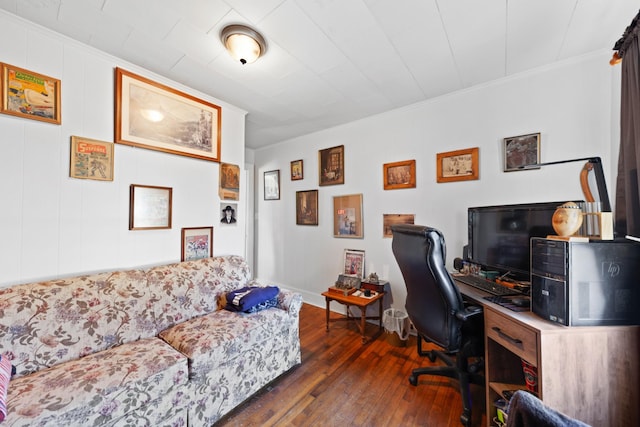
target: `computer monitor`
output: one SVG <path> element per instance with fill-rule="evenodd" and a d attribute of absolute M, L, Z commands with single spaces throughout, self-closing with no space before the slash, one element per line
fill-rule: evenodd
<path fill-rule="evenodd" d="M 535 237 L 544 237 L 555 234 L 552 225 L 552 217 L 557 207 L 561 205 L 567 201 L 475 207 L 468 208 L 468 252 L 464 254 L 467 261 L 479 265 L 483 270 L 498 271 L 500 275 L 508 274 L 511 279 L 528 281 L 530 270 L 530 238 Z"/>

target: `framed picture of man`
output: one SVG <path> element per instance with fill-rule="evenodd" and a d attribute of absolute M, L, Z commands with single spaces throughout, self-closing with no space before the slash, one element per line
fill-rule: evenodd
<path fill-rule="evenodd" d="M 223 225 L 227 226 L 232 225 L 236 225 L 237 221 L 236 215 L 237 209 L 237 203 L 221 203 L 220 205 L 222 214 L 220 222 L 222 226 Z"/>

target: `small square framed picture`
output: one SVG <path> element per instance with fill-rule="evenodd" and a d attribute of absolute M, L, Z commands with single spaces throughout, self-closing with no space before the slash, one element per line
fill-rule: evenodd
<path fill-rule="evenodd" d="M 512 137 L 504 138 L 504 172 L 523 170 L 526 165 L 528 170 L 540 163 L 540 133 L 534 133 L 532 134 L 523 135 Z"/>
<path fill-rule="evenodd" d="M 213 226 L 208 227 L 186 228 L 182 228 L 181 234 L 182 238 L 181 253 L 181 261 L 188 261 L 212 257 L 213 237 Z"/>
<path fill-rule="evenodd" d="M 280 170 L 274 170 L 272 171 L 264 172 L 264 200 L 280 200 Z"/>
<path fill-rule="evenodd" d="M 297 180 L 302 180 L 303 178 L 303 160 L 296 160 L 291 162 L 291 179 L 292 181 Z"/>

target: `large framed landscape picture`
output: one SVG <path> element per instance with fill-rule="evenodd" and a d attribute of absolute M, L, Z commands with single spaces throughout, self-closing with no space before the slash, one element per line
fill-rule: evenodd
<path fill-rule="evenodd" d="M 116 67 L 116 81 L 115 142 L 122 144 L 218 162 L 220 158 L 221 107 Z"/>

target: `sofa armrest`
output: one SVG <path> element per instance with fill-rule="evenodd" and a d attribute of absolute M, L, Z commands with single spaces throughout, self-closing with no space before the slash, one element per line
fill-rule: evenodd
<path fill-rule="evenodd" d="M 301 294 L 293 291 L 288 290 L 278 286 L 280 291 L 278 295 L 278 303 L 277 307 L 288 312 L 292 316 L 297 317 L 301 309 L 303 301 Z M 254 279 L 247 284 L 247 286 L 274 286 L 274 284 L 265 282 L 258 279 Z"/>

